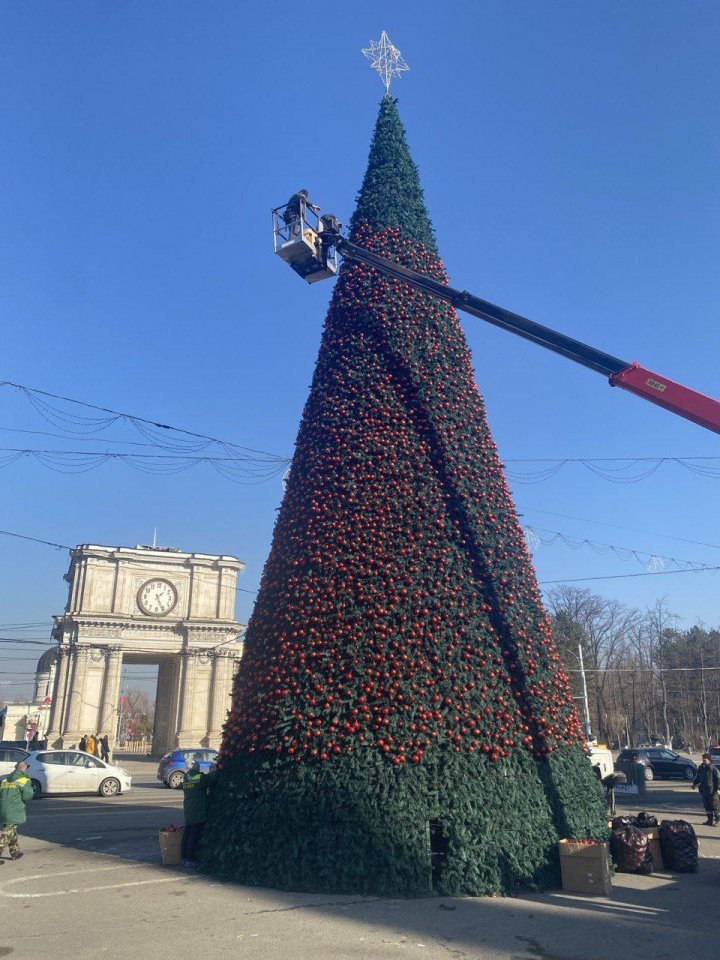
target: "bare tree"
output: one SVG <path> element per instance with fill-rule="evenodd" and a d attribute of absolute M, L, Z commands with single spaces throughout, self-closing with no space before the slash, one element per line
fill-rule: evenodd
<path fill-rule="evenodd" d="M 588 673 L 591 713 L 594 717 L 594 727 L 604 740 L 613 739 L 612 734 L 617 734 L 620 717 L 615 693 L 616 679 L 611 671 L 621 669 L 627 662 L 626 654 L 631 638 L 639 629 L 641 614 L 617 601 L 594 594 L 591 590 L 563 584 L 551 591 L 547 598 L 548 609 L 553 619 L 557 640 L 568 670 L 573 676 L 577 675 L 577 644 L 581 643 Z"/>

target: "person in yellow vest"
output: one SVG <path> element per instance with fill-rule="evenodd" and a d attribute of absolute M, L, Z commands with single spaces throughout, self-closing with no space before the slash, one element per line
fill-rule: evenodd
<path fill-rule="evenodd" d="M 33 796 L 33 790 L 31 781 L 26 772 L 28 768 L 26 763 L 19 761 L 16 766 L 14 772 L 0 781 L 0 857 L 6 845 L 9 849 L 11 860 L 17 860 L 23 855 L 19 848 L 17 826 L 26 822 L 26 806 Z"/>
<path fill-rule="evenodd" d="M 86 741 L 85 752 L 95 756 L 96 748 L 96 742 L 95 738 L 92 734 L 88 734 Z"/>

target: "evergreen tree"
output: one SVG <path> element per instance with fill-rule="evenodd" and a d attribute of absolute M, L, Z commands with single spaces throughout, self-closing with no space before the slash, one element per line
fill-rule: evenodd
<path fill-rule="evenodd" d="M 345 264 L 328 312 L 320 352 L 271 549 L 250 624 L 223 741 L 219 782 L 205 844 L 206 867 L 238 881 L 299 890 L 388 894 L 481 894 L 547 886 L 558 881 L 556 845 L 559 836 L 604 838 L 607 832 L 600 792 L 581 746 L 582 732 L 474 378 L 464 337 L 453 308 L 361 264 Z M 382 99 L 366 172 L 351 225 L 352 241 L 440 280 L 446 279 L 394 99 Z"/>

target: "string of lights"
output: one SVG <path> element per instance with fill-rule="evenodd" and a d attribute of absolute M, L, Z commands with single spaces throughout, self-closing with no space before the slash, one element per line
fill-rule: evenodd
<path fill-rule="evenodd" d="M 654 475 L 663 465 L 676 464 L 697 475 L 709 479 L 720 479 L 720 464 L 712 465 L 720 461 L 720 457 L 639 457 L 637 458 L 621 458 L 505 459 L 506 472 L 509 479 L 517 483 L 526 484 L 535 484 L 544 482 L 554 477 L 567 466 L 580 465 L 599 478 L 619 484 L 637 483 Z M 545 464 L 545 466 L 523 471 L 507 465 L 530 463 Z"/>
<path fill-rule="evenodd" d="M 96 469 L 109 461 L 121 461 L 139 472 L 157 476 L 167 476 L 181 473 L 201 464 L 208 464 L 226 479 L 242 485 L 252 485 L 264 482 L 278 476 L 287 469 L 287 461 L 261 464 L 256 460 L 242 456 L 217 457 L 204 455 L 154 454 L 111 451 L 87 451 L 0 447 L 0 468 L 8 467 L 24 458 L 29 458 L 56 472 L 70 474 L 85 473 Z"/>
<path fill-rule="evenodd" d="M 559 542 L 573 550 L 588 548 L 598 555 L 604 556 L 611 553 L 619 559 L 626 562 L 634 559 L 650 573 L 660 572 L 668 565 L 678 570 L 693 569 L 716 569 L 712 565 L 639 550 L 572 536 L 562 532 L 531 525 L 523 525 L 529 548 L 534 552 L 542 545 L 551 545 Z"/>
<path fill-rule="evenodd" d="M 539 584 L 543 586 L 572 583 L 688 573 L 717 572 L 720 567 L 661 555 L 647 553 L 639 550 L 572 537 L 559 531 L 553 531 L 527 525 L 524 529 L 538 536 L 542 533 L 550 536 L 549 542 L 560 541 L 576 550 L 585 545 L 599 552 L 612 552 L 621 559 L 636 559 L 646 567 L 651 560 L 651 568 L 640 573 L 612 574 L 587 577 L 540 580 Z M 16 538 L 72 552 L 75 548 L 68 545 L 0 529 L 0 535 Z M 228 588 L 254 596 L 259 591 L 237 586 Z M 668 570 L 659 568 L 657 561 L 670 563 L 675 569 Z M 102 559 L 104 554 L 86 554 Z M 646 561 L 641 560 L 643 556 L 648 557 Z"/>
<path fill-rule="evenodd" d="M 655 532 L 613 523 L 606 521 L 575 516 L 559 512 L 524 506 L 523 510 L 564 519 L 608 527 L 625 531 L 684 543 L 716 549 L 720 549 L 720 544 L 680 537 L 659 532 Z"/>
<path fill-rule="evenodd" d="M 114 424 L 123 423 L 130 425 L 153 445 L 190 453 L 206 449 L 214 443 L 234 458 L 241 452 L 250 459 L 281 463 L 287 465 L 289 461 L 287 457 L 168 424 L 153 419 L 132 414 L 6 380 L 1 380 L 0 387 L 13 389 L 23 395 L 43 419 L 67 433 L 86 434 L 102 432 Z M 98 412 L 93 415 L 72 412 L 52 401 Z"/>
<path fill-rule="evenodd" d="M 138 454 L 18 448 L 3 448 L 7 456 L 0 458 L 0 469 L 26 457 L 32 457 L 51 469 L 67 473 L 81 473 L 93 470 L 109 460 L 118 459 L 143 472 L 160 476 L 183 472 L 201 463 L 209 463 L 225 478 L 242 483 L 260 483 L 276 477 L 288 467 L 291 458 L 158 421 L 3 379 L 0 386 L 20 392 L 44 420 L 63 431 L 64 435 L 4 426 L 0 429 L 65 439 L 69 433 L 86 442 L 93 440 L 87 435 L 102 433 L 115 424 L 130 424 L 143 438 L 143 442 L 104 437 L 106 443 L 162 448 L 178 455 L 174 462 L 161 461 L 158 456 Z M 674 464 L 707 479 L 720 479 L 720 456 L 660 456 L 656 457 L 524 458 L 506 458 L 504 462 L 509 480 L 523 484 L 535 484 L 547 481 L 569 466 L 579 465 L 600 478 L 616 483 L 637 483 L 655 474 L 662 466 Z M 198 456 L 214 445 L 224 452 L 224 457 Z M 60 404 L 75 406 L 94 414 L 73 412 Z M 532 469 L 517 469 L 519 464 L 534 464 Z"/>

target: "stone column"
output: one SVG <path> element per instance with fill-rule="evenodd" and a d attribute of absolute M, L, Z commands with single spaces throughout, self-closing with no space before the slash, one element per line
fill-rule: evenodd
<path fill-rule="evenodd" d="M 222 729 L 230 703 L 230 690 L 232 661 L 230 656 L 225 651 L 216 651 L 213 668 L 212 687 L 211 686 L 212 695 L 207 736 L 209 746 L 215 749 L 219 748 L 222 733 Z"/>
<path fill-rule="evenodd" d="M 63 720 L 67 698 L 67 690 L 70 661 L 70 651 L 68 647 L 58 646 L 58 660 L 52 697 L 48 730 L 46 736 L 49 747 L 62 746 Z"/>
<path fill-rule="evenodd" d="M 178 683 L 179 668 L 178 658 L 164 659 L 159 664 L 156 694 L 156 703 L 153 727 L 153 737 L 152 750 L 153 756 L 161 756 L 174 748 L 177 725 Z"/>
<path fill-rule="evenodd" d="M 85 693 L 85 686 L 88 666 L 89 648 L 76 646 L 72 654 L 73 669 L 67 719 L 63 735 L 63 742 L 66 747 L 72 742 L 76 743 L 82 736 L 80 725 L 82 718 L 82 709 Z"/>
<path fill-rule="evenodd" d="M 100 733 L 108 736 L 111 753 L 114 749 L 117 731 L 117 721 L 118 701 L 120 693 L 122 664 L 123 659 L 122 646 L 113 646 L 107 651 L 100 712 Z"/>
<path fill-rule="evenodd" d="M 197 668 L 197 651 L 182 650 L 182 670 L 180 690 L 179 718 L 176 739 L 178 747 L 190 747 L 198 745 L 194 743 L 195 709 L 194 699 L 195 679 Z"/>

